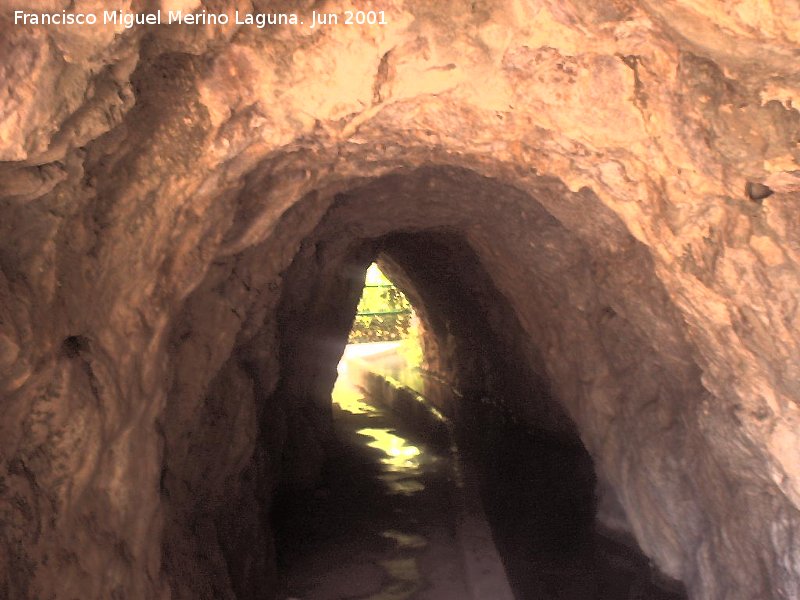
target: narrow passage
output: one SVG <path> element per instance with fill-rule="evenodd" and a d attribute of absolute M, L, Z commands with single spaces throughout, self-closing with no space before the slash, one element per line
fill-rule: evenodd
<path fill-rule="evenodd" d="M 276 507 L 275 520 L 281 574 L 281 599 L 324 600 L 364 599 L 379 600 L 461 600 L 469 598 L 455 533 L 452 471 L 447 451 L 435 449 L 418 438 L 390 412 L 372 405 L 341 375 L 334 390 L 334 420 L 338 442 L 324 473 L 323 484 L 314 491 L 281 496 Z"/>
<path fill-rule="evenodd" d="M 680 585 L 662 579 L 640 552 L 595 530 L 592 498 L 593 476 L 581 449 L 500 420 L 492 407 L 475 408 L 473 434 L 459 437 L 465 456 L 456 457 L 444 446 L 427 442 L 390 410 L 377 406 L 341 374 L 332 395 L 336 441 L 318 489 L 283 495 L 278 498 L 274 512 L 280 574 L 280 600 L 434 600 L 497 599 L 492 587 L 498 582 L 497 566 L 484 571 L 499 550 L 507 573 L 499 576 L 520 600 L 683 600 L 686 596 Z M 493 529 L 493 535 L 483 536 L 468 526 L 458 505 L 466 498 L 486 508 L 467 512 L 478 517 L 478 531 Z M 471 483 L 457 489 L 454 471 L 465 472 Z"/>

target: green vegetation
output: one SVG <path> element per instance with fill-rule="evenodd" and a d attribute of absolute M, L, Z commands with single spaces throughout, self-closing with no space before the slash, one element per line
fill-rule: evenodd
<path fill-rule="evenodd" d="M 407 337 L 401 341 L 401 343 L 397 350 L 398 354 L 403 358 L 408 366 L 413 367 L 418 367 L 422 365 L 423 359 L 423 354 L 419 324 L 418 318 L 412 318 L 407 333 Z"/>
<path fill-rule="evenodd" d="M 402 292 L 393 285 L 380 270 L 374 262 L 367 270 L 364 288 L 359 302 L 356 316 L 349 336 L 348 343 L 358 343 L 402 340 L 408 338 L 413 320 L 413 310 L 409 302 Z"/>
<path fill-rule="evenodd" d="M 408 299 L 373 263 L 367 271 L 365 283 L 348 340 L 348 344 L 359 344 L 371 342 L 399 342 L 392 350 L 363 348 L 369 358 L 370 368 L 373 372 L 388 376 L 421 393 L 423 392 L 423 384 L 419 368 L 422 363 L 422 352 L 420 324 Z M 371 350 L 378 353 L 370 355 Z"/>

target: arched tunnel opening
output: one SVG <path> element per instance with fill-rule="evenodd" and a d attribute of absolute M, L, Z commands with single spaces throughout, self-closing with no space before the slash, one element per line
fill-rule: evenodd
<path fill-rule="evenodd" d="M 258 490 L 250 510 L 257 510 L 271 545 L 260 558 L 274 567 L 267 581 L 252 572 L 251 548 L 224 550 L 232 585 L 241 598 L 256 597 L 266 589 L 280 589 L 286 573 L 315 543 L 307 525 L 339 517 L 311 513 L 321 494 L 323 506 L 343 458 L 335 423 L 331 395 L 368 266 L 375 259 L 412 302 L 422 321 L 427 400 L 452 422 L 460 452 L 479 478 L 478 492 L 516 597 L 612 598 L 619 597 L 681 598 L 680 584 L 661 577 L 636 545 L 625 515 L 612 485 L 598 481 L 594 462 L 582 439 L 580 426 L 553 388 L 544 355 L 546 335 L 537 340 L 533 326 L 545 329 L 547 314 L 563 319 L 559 296 L 583 294 L 582 312 L 588 313 L 603 330 L 602 352 L 615 352 L 621 345 L 626 355 L 609 357 L 647 366 L 647 353 L 653 354 L 636 327 L 616 315 L 594 287 L 598 278 L 627 277 L 619 270 L 611 274 L 589 256 L 577 237 L 521 191 L 462 169 L 430 167 L 389 175 L 332 195 L 316 226 L 297 242 L 292 262 L 281 275 L 282 290 L 276 317 L 280 372 L 273 392 L 262 403 L 280 410 L 262 413 L 252 476 L 270 479 L 269 491 Z M 518 304 L 498 287 L 508 275 L 531 291 L 522 298 L 541 322 L 524 324 Z M 299 222 L 317 199 L 316 194 L 287 213 L 285 223 Z M 631 239 L 611 251 L 647 265 Z M 524 253 L 537 254 L 538 273 L 518 273 L 513 261 L 525 262 Z M 556 182 L 546 181 L 543 193 L 563 192 Z M 508 222 L 516 222 L 527 232 L 523 238 Z M 373 493 L 354 483 L 346 484 L 368 496 Z M 647 290 L 658 299 L 657 287 Z"/>
<path fill-rule="evenodd" d="M 345 328 L 352 320 L 366 264 L 378 258 L 385 271 L 401 284 L 422 322 L 424 355 L 422 397 L 454 424 L 452 440 L 426 436 L 429 429 L 406 410 L 389 422 L 404 429 L 414 442 L 447 448 L 451 440 L 478 477 L 478 490 L 515 598 L 684 598 L 680 584 L 660 576 L 630 538 L 623 540 L 601 533 L 596 518 L 596 481 L 592 460 L 580 440 L 576 427 L 552 394 L 546 376 L 531 369 L 522 352 L 524 334 L 511 306 L 499 293 L 473 251 L 458 232 L 445 228 L 414 232 L 394 232 L 380 238 L 352 244 L 337 278 L 341 283 L 332 288 L 317 280 L 319 288 L 307 290 L 313 298 L 326 297 L 325 323 L 332 328 L 323 334 L 305 330 L 299 334 L 326 355 L 317 365 L 328 390 L 332 368 L 346 338 Z M 383 503 L 379 492 L 365 490 L 352 478 L 365 475 L 352 465 L 343 473 L 337 471 L 343 450 L 331 452 L 342 441 L 327 439 L 320 442 L 325 459 L 313 484 L 281 493 L 273 517 L 281 565 L 281 544 L 293 546 L 282 568 L 290 572 L 302 565 L 302 574 L 294 575 L 296 590 L 286 589 L 291 597 L 337 597 L 347 585 L 370 588 L 367 581 L 356 584 L 361 564 L 349 565 L 344 557 L 316 572 L 302 554 L 315 554 L 315 544 L 335 542 L 337 551 L 349 555 L 363 549 L 370 523 L 363 524 L 376 509 L 368 503 Z M 399 590 L 389 561 L 383 561 L 384 576 L 372 575 L 384 585 L 369 597 L 461 597 L 456 593 L 437 590 L 437 583 L 424 580 L 417 567 Z M 384 516 L 379 521 L 382 534 L 403 529 L 403 518 Z M 339 507 L 326 496 L 339 487 L 345 480 L 347 507 Z M 405 536 L 415 536 L 421 546 L 426 543 L 427 528 L 405 524 Z M 341 519 L 331 510 L 357 511 L 336 530 L 324 521 Z M 451 528 L 456 528 L 451 507 L 440 514 Z M 398 510 L 416 520 L 414 503 Z M 292 355 L 307 354 L 305 349 L 286 349 Z M 444 489 L 439 502 L 452 502 Z M 308 275 L 308 264 L 302 264 L 298 271 Z M 293 306 L 297 297 L 291 294 L 286 301 Z M 362 538 L 352 539 L 353 531 L 361 531 Z M 324 569 L 339 573 L 338 580 Z M 314 502 L 319 494 L 328 501 Z M 400 543 L 397 556 L 405 555 Z"/>

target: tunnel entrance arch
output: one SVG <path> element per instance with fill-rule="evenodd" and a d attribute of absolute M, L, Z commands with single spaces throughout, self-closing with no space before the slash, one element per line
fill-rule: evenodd
<path fill-rule="evenodd" d="M 522 392 L 505 395 L 509 419 L 536 426 L 562 440 L 579 441 L 593 459 L 598 521 L 630 536 L 669 574 L 682 579 L 682 536 L 694 535 L 690 483 L 682 479 L 674 452 L 681 452 L 686 405 L 671 400 L 697 397 L 699 382 L 673 308 L 654 274 L 649 254 L 606 209 L 598 208 L 590 223 L 576 217 L 577 206 L 594 202 L 591 192 L 572 193 L 553 179 L 541 178 L 518 188 L 451 165 L 397 170 L 378 178 L 351 182 L 309 194 L 287 211 L 264 242 L 221 262 L 187 303 L 186 325 L 176 327 L 172 343 L 186 350 L 186 369 L 206 347 L 191 329 L 210 304 L 216 321 L 236 323 L 230 357 L 205 391 L 204 406 L 190 413 L 189 392 L 178 388 L 163 422 L 173 428 L 193 419 L 192 441 L 175 445 L 181 434 L 166 428 L 164 492 L 181 511 L 169 515 L 165 547 L 167 572 L 182 572 L 186 551 L 175 540 L 192 538 L 184 523 L 212 521 L 231 584 L 244 599 L 272 585 L 274 554 L 268 515 L 277 488 L 304 489 L 317 480 L 330 436 L 330 394 L 367 265 L 378 256 L 421 310 L 435 336 L 436 358 L 450 382 L 476 398 L 491 398 L 493 390 L 516 385 Z M 238 512 L 194 498 L 219 497 L 219 491 L 205 489 L 207 476 L 194 478 L 194 497 L 185 501 L 187 485 L 174 474 L 198 473 L 194 452 L 206 444 L 210 460 L 205 470 L 236 482 Z M 231 435 L 218 413 L 234 415 L 231 405 L 253 416 L 254 431 L 237 443 L 238 455 L 216 456 L 219 436 Z M 217 300 L 225 286 L 252 304 L 234 312 Z M 503 368 L 486 348 L 505 348 Z M 679 493 L 685 501 L 664 505 L 662 499 Z M 461 322 L 479 324 L 489 341 Z M 472 305 L 454 310 L 453 299 L 463 298 Z M 530 403 L 530 390 L 549 390 Z M 258 539 L 263 552 L 255 557 L 250 550 Z"/>
<path fill-rule="evenodd" d="M 507 188 L 508 197 L 464 201 L 463 210 L 437 204 L 443 194 L 452 195 L 453 174 L 471 179 L 474 175 L 454 170 L 444 180 L 439 172 L 414 173 L 420 199 L 405 207 L 397 207 L 398 198 L 411 201 L 415 196 L 402 194 L 403 177 L 386 185 L 393 193 L 381 198 L 369 184 L 359 193 L 339 195 L 312 236 L 306 237 L 290 268 L 284 274 L 284 300 L 278 314 L 284 335 L 281 342 L 284 370 L 276 395 L 287 398 L 311 432 L 299 437 L 304 448 L 315 434 L 320 446 L 318 456 L 324 455 L 325 439 L 330 433 L 330 393 L 360 292 L 365 268 L 376 258 L 418 309 L 426 334 L 426 368 L 458 396 L 438 395 L 439 408 L 460 424 L 464 442 L 474 448 L 487 441 L 475 455 L 492 475 L 505 474 L 487 485 L 496 492 L 505 480 L 524 479 L 534 468 L 545 487 L 507 491 L 494 500 L 494 518 L 509 531 L 521 532 L 525 505 L 537 516 L 527 524 L 531 537 L 559 553 L 584 548 L 595 532 L 598 493 L 608 488 L 596 487 L 595 471 L 572 418 L 551 392 L 547 366 L 530 328 L 518 319 L 518 311 L 496 285 L 494 274 L 482 264 L 488 256 L 509 258 L 508 248 L 502 250 L 501 231 L 491 231 L 489 214 L 505 220 L 508 210 L 517 210 L 524 220 L 536 222 L 541 239 L 522 241 L 554 260 L 541 266 L 545 272 L 567 266 L 580 285 L 590 284 L 592 262 L 584 248 L 545 211 L 518 204 L 526 196 Z M 293 449 L 289 440 L 289 472 L 302 475 L 287 485 L 300 488 L 313 479 L 314 468 L 299 447 Z M 549 466 L 524 460 L 525 451 L 550 457 Z M 549 289 L 545 277 L 541 298 L 530 299 L 535 304 L 560 290 Z M 620 510 L 615 497 L 601 498 L 606 510 Z M 483 248 L 482 258 L 471 245 L 494 239 L 498 242 Z M 598 302 L 587 289 L 584 309 Z M 504 465 L 517 465 L 516 475 L 503 469 Z M 544 273 L 517 274 L 535 279 Z M 609 310 L 595 306 L 599 318 Z M 470 442 L 470 430 L 482 432 Z M 465 192 L 462 181 L 453 187 Z M 518 573 L 525 572 L 524 563 L 519 563 Z M 505 264 L 506 276 L 514 269 Z M 431 219 L 438 208 L 443 214 Z"/>

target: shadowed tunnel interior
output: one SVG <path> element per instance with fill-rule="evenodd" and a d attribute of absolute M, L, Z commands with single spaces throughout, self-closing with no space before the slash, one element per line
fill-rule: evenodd
<path fill-rule="evenodd" d="M 337 276 L 341 283 L 328 288 L 323 281 L 308 291 L 311 297 L 327 299 L 323 312 L 324 333 L 308 328 L 307 313 L 295 312 L 297 338 L 305 346 L 283 347 L 288 356 L 306 356 L 315 347 L 326 354 L 315 364 L 324 383 L 319 409 L 323 414 L 309 421 L 326 424 L 332 360 L 340 357 L 343 333 L 352 320 L 366 265 L 378 256 L 384 271 L 402 284 L 422 320 L 426 398 L 453 421 L 460 451 L 480 477 L 480 490 L 511 585 L 517 598 L 682 598 L 679 584 L 660 579 L 631 538 L 613 540 L 596 520 L 596 481 L 592 461 L 581 442 L 573 422 L 553 397 L 539 356 L 534 371 L 524 357 L 524 334 L 509 303 L 497 290 L 475 254 L 458 231 L 446 227 L 410 233 L 392 233 L 376 239 L 353 243 Z M 314 517 L 313 489 L 284 491 L 272 520 L 280 543 L 293 546 L 290 562 L 302 563 L 301 554 L 320 543 L 308 519 L 335 520 L 329 504 Z M 315 481 L 324 491 L 344 484 L 369 497 L 350 472 L 337 472 L 339 462 L 327 459 Z M 295 377 L 302 390 L 289 384 L 275 393 L 303 397 L 308 394 L 308 368 L 291 368 L 286 380 Z M 346 511 L 364 511 L 360 518 L 366 521 L 371 510 L 354 501 L 351 490 Z M 324 527 L 320 539 L 336 537 L 336 528 Z M 336 441 L 326 439 L 334 457 L 338 456 Z M 294 310 L 297 296 L 292 294 L 284 301 Z M 301 264 L 297 272 L 308 273 L 310 264 Z M 360 547 L 352 542 L 344 551 Z"/>
<path fill-rule="evenodd" d="M 613 372 L 629 374 L 627 404 L 614 419 L 668 420 L 677 409 L 664 391 L 689 385 L 696 375 L 687 364 L 663 355 L 650 344 L 647 327 L 668 329 L 660 339 L 677 351 L 682 342 L 662 291 L 646 274 L 647 256 L 611 217 L 595 219 L 588 227 L 604 228 L 605 248 L 586 248 L 578 231 L 570 231 L 524 192 L 465 170 L 433 167 L 410 170 L 358 184 L 321 204 L 316 194 L 289 211 L 278 231 L 289 231 L 318 204 L 319 223 L 300 239 L 291 264 L 281 275 L 282 289 L 276 316 L 280 371 L 273 394 L 263 400 L 262 425 L 250 469 L 254 477 L 269 481 L 276 492 L 294 494 L 317 487 L 332 446 L 331 393 L 367 266 L 378 256 L 388 275 L 408 294 L 424 325 L 425 368 L 438 383 L 430 389 L 430 400 L 456 423 L 465 451 L 485 472 L 483 493 L 513 577 L 523 580 L 537 557 L 595 555 L 597 509 L 613 528 L 630 527 L 612 483 L 605 478 L 602 458 L 594 467 L 589 452 L 602 441 L 592 437 L 602 406 L 581 407 L 579 397 L 561 399 L 552 387 L 552 372 L 566 391 L 581 371 L 595 379 Z M 233 547 L 225 552 L 232 583 L 243 597 L 255 597 L 265 583 L 247 566 L 254 557 Z M 271 499 L 259 484 L 250 509 L 260 512 L 262 527 L 269 532 Z M 648 434 L 636 451 L 627 444 L 613 449 L 638 470 L 639 454 L 657 439 Z M 260 369 L 247 355 L 259 350 L 250 343 L 234 353 L 243 369 Z M 566 194 L 556 181 L 542 180 L 541 195 Z M 223 511 L 214 519 L 243 519 L 240 507 Z M 664 474 L 644 468 L 631 474 L 634 481 Z M 633 290 L 649 299 L 647 303 L 629 300 Z M 574 567 L 556 576 L 574 581 Z M 566 364 L 546 364 L 547 353 Z M 522 263 L 531 269 L 522 277 L 518 269 Z M 650 410 L 629 406 L 638 401 Z M 275 430 L 276 415 L 284 425 Z M 596 472 L 606 485 L 596 485 Z M 227 522 L 216 535 L 230 530 Z M 649 543 L 663 542 L 657 534 Z"/>

